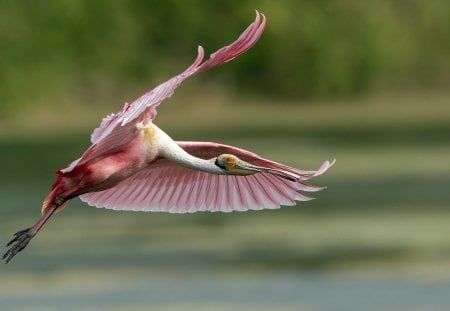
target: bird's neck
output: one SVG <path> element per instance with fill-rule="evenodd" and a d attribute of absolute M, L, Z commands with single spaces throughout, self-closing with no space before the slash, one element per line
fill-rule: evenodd
<path fill-rule="evenodd" d="M 223 170 L 216 165 L 215 164 L 215 159 L 202 159 L 194 156 L 188 153 L 182 148 L 174 141 L 162 130 L 156 126 L 157 125 L 152 124 L 153 137 L 151 142 L 146 139 L 148 144 L 150 148 L 158 148 L 158 155 L 174 163 L 187 168 L 202 171 L 209 173 L 222 175 L 225 174 Z"/>

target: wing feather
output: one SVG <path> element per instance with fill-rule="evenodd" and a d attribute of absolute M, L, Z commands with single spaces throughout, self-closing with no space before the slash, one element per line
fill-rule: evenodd
<path fill-rule="evenodd" d="M 144 211 L 149 211 L 153 210 L 158 211 L 160 207 L 159 202 L 155 200 L 155 204 L 152 206 L 146 206 L 144 203 L 150 200 L 154 197 L 160 192 L 163 194 L 162 190 L 162 186 L 165 181 L 167 181 L 163 178 L 159 176 L 164 172 L 160 171 L 156 172 L 155 176 L 152 176 L 151 171 L 147 173 L 148 177 L 144 180 L 141 181 L 142 187 L 143 189 L 146 184 L 145 180 L 154 178 L 154 181 L 147 186 L 148 187 L 142 196 L 137 196 L 135 200 L 134 199 L 134 204 L 137 210 Z"/>
<path fill-rule="evenodd" d="M 195 203 L 196 199 L 196 195 L 199 191 L 199 185 L 201 184 L 200 180 L 200 176 L 199 172 L 193 172 L 193 177 L 192 179 L 193 181 L 189 190 L 188 191 L 188 196 L 186 199 L 187 202 L 186 207 L 186 212 L 190 212 L 194 211 L 196 205 Z M 201 205 L 197 208 L 201 209 Z"/>
<path fill-rule="evenodd" d="M 259 207 L 262 203 L 260 202 L 258 197 L 258 193 L 255 188 L 256 187 L 252 187 L 252 183 L 254 182 L 254 176 L 250 176 L 247 178 L 243 178 L 244 184 L 244 190 L 247 194 L 247 198 L 249 199 L 249 205 L 242 208 L 244 211 L 250 209 L 255 210 L 259 209 Z"/>
<path fill-rule="evenodd" d="M 279 203 L 274 197 L 270 190 L 271 190 L 266 181 L 263 176 L 265 174 L 258 174 L 254 176 L 256 180 L 258 183 L 259 188 L 263 194 L 262 197 L 264 199 L 264 203 L 262 206 L 266 208 L 276 208 L 280 206 Z"/>
<path fill-rule="evenodd" d="M 282 205 L 295 205 L 295 200 L 302 201 L 311 199 L 298 191 L 294 182 L 286 180 L 278 176 L 268 175 L 268 173 L 262 173 L 249 176 L 236 176 L 216 175 L 195 171 L 175 165 L 169 168 L 165 164 L 164 167 L 152 167 L 139 172 L 110 189 L 81 195 L 81 199 L 91 205 L 110 209 L 121 210 L 164 211 L 174 213 L 194 212 L 203 210 L 229 212 L 236 210 L 243 211 L 250 209 L 257 210 L 265 208 L 278 208 Z"/>
<path fill-rule="evenodd" d="M 167 170 L 166 174 L 164 174 L 163 178 L 164 182 L 163 187 L 160 188 L 157 192 L 157 201 L 158 209 L 161 209 L 163 207 L 169 208 L 171 207 L 166 206 L 167 202 L 168 199 L 173 192 L 173 188 L 177 181 L 179 176 L 177 175 L 175 171 L 175 167 L 169 167 L 171 168 L 166 168 Z M 152 202 L 152 198 L 150 197 L 145 201 Z M 151 205 L 148 206 L 151 208 Z"/>
<path fill-rule="evenodd" d="M 218 176 L 216 175 L 212 175 L 210 176 L 209 177 L 209 183 L 207 186 L 206 192 L 204 195 L 202 192 L 201 197 L 206 194 L 205 206 L 205 210 L 210 210 L 216 204 L 215 200 L 217 195 L 218 189 L 217 184 Z"/>
<path fill-rule="evenodd" d="M 273 180 L 270 175 L 266 174 L 263 174 L 263 175 L 267 182 L 270 186 L 269 190 L 270 189 L 275 197 L 275 200 L 281 205 L 285 205 L 287 206 L 296 204 L 294 203 L 296 202 L 292 199 L 292 195 L 290 195 L 283 185 L 279 184 L 277 179 Z"/>
<path fill-rule="evenodd" d="M 81 157 L 71 163 L 60 172 L 63 173 L 68 173 L 75 169 L 77 166 L 103 155 L 117 152 L 123 149 L 137 136 L 140 122 L 148 123 L 154 119 L 157 113 L 156 109 L 162 101 L 171 96 L 175 90 L 184 80 L 197 73 L 226 63 L 248 50 L 258 41 L 261 36 L 265 26 L 265 16 L 256 11 L 256 17 L 253 23 L 249 25 L 237 40 L 226 46 L 211 54 L 209 59 L 202 63 L 204 56 L 204 49 L 200 46 L 198 47 L 197 56 L 193 63 L 181 73 L 158 85 L 139 97 L 131 103 L 125 103 L 121 111 L 115 114 L 111 114 L 104 118 L 99 127 L 95 129 L 91 135 L 91 145 Z"/>
<path fill-rule="evenodd" d="M 204 56 L 204 50 L 200 45 L 198 48 L 197 56 L 192 64 L 181 73 L 166 81 L 158 85 L 139 97 L 130 104 L 126 103 L 123 108 L 119 113 L 110 115 L 103 119 L 99 127 L 95 129 L 91 136 L 91 140 L 93 144 L 97 143 L 109 135 L 118 128 L 138 119 L 144 119 L 148 122 L 154 119 L 156 115 L 156 109 L 160 104 L 164 100 L 172 95 L 177 87 L 186 79 L 195 74 L 202 71 L 225 64 L 248 50 L 258 41 L 261 36 L 265 26 L 265 16 L 256 11 L 256 17 L 253 23 L 249 25 L 237 40 L 226 46 L 211 54 L 209 59 L 202 63 Z"/>
<path fill-rule="evenodd" d="M 222 176 L 216 175 L 217 188 L 215 190 L 214 187 L 211 191 L 216 193 L 215 198 L 213 202 L 211 207 L 212 211 L 217 211 L 221 209 L 223 209 L 225 213 L 227 210 L 227 208 L 223 201 L 224 196 L 224 187 L 223 183 L 225 180 L 224 176 Z"/>
<path fill-rule="evenodd" d="M 139 185 L 133 188 L 129 186 L 130 191 L 129 192 L 128 199 L 130 200 L 129 204 L 131 209 L 136 210 L 140 210 L 140 207 L 138 203 L 139 197 L 147 194 L 147 192 L 151 191 L 156 188 L 154 184 L 160 181 L 158 174 L 158 172 L 155 172 L 155 176 L 149 179 L 148 172 L 141 178 L 137 178 L 140 176 L 131 176 L 133 183 L 138 183 Z M 122 204 L 124 203 L 120 202 Z M 145 183 L 145 188 L 144 186 Z"/>
<path fill-rule="evenodd" d="M 244 205 L 241 199 L 241 195 L 239 185 L 237 182 L 237 176 L 230 176 L 229 183 L 229 185 L 231 189 L 227 190 L 230 197 L 230 200 L 229 198 L 231 208 L 236 207 L 242 206 Z"/>
<path fill-rule="evenodd" d="M 80 196 L 82 200 L 93 206 L 102 207 L 118 210 L 153 211 L 162 211 L 174 213 L 181 213 L 201 211 L 220 211 L 224 212 L 252 210 L 259 210 L 265 208 L 273 209 L 285 205 L 295 205 L 297 201 L 307 201 L 313 199 L 302 192 L 315 192 L 323 188 L 307 184 L 304 180 L 324 173 L 334 162 L 330 163 L 326 161 L 317 171 L 302 171 L 266 159 L 242 149 L 225 145 L 210 143 L 197 143 L 177 142 L 181 147 L 192 154 L 205 159 L 215 157 L 224 152 L 229 152 L 243 158 L 250 163 L 259 165 L 263 163 L 270 168 L 284 169 L 294 174 L 302 174 L 298 180 L 285 179 L 282 175 L 273 173 L 269 171 L 246 176 L 215 175 L 182 167 L 163 159 L 159 159 L 137 173 L 113 187 L 104 191 L 87 193 Z"/>
<path fill-rule="evenodd" d="M 249 196 L 249 192 L 247 191 L 246 190 L 244 183 L 246 183 L 243 178 L 236 178 L 238 177 L 235 178 L 237 186 L 239 190 L 239 194 L 241 203 L 239 210 L 243 211 L 247 209 L 245 208 L 249 208 L 251 199 Z"/>

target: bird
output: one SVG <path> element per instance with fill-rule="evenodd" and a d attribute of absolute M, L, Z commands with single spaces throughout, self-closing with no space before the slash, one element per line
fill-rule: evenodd
<path fill-rule="evenodd" d="M 186 79 L 205 70 L 225 64 L 253 47 L 260 38 L 266 25 L 266 17 L 256 10 L 256 18 L 235 41 L 213 53 L 204 62 L 204 49 L 198 45 L 197 56 L 192 64 L 184 71 L 151 89 L 130 103 L 126 102 L 120 112 L 106 116 L 91 135 L 91 145 L 80 157 L 56 173 L 56 179 L 42 205 L 41 216 L 33 227 L 16 232 L 12 240 L 7 243 L 8 248 L 3 257 L 6 263 L 25 248 L 53 214 L 62 210 L 72 198 L 78 197 L 89 205 L 106 209 L 133 211 L 157 211 L 173 213 L 190 213 L 199 211 L 224 212 L 269 209 L 295 205 L 297 201 L 312 200 L 303 192 L 314 192 L 326 188 L 310 185 L 306 181 L 327 171 L 336 161 L 325 161 L 318 170 L 309 171 L 293 168 L 262 157 L 244 149 L 219 143 L 187 141 L 175 141 L 154 123 L 158 107 L 163 100 L 171 96 L 176 88 Z"/>

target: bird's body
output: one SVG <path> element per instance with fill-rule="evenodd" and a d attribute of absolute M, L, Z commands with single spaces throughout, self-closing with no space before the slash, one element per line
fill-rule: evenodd
<path fill-rule="evenodd" d="M 156 107 L 166 98 L 170 96 L 183 80 L 201 71 L 224 64 L 251 48 L 259 39 L 264 29 L 265 17 L 257 13 L 256 19 L 242 34 L 236 41 L 212 54 L 209 59 L 203 62 L 203 49 L 199 47 L 197 57 L 193 64 L 180 74 L 157 86 L 140 97 L 130 104 L 126 103 L 120 112 L 106 117 L 91 136 L 92 145 L 85 151 L 81 157 L 57 172 L 57 178 L 43 204 L 41 217 L 33 227 L 17 232 L 13 240 L 7 244 L 12 246 L 3 257 L 7 262 L 23 249 L 55 212 L 62 210 L 70 199 L 77 197 L 91 205 L 119 210 L 152 211 L 162 211 L 180 213 L 202 211 L 244 211 L 250 209 L 278 208 L 282 205 L 294 205 L 296 201 L 304 201 L 312 199 L 301 192 L 306 191 L 317 191 L 323 189 L 304 183 L 310 178 L 323 174 L 333 163 L 326 162 L 316 171 L 303 171 L 268 160 L 246 150 L 221 144 L 205 142 L 176 142 L 152 122 L 156 115 Z"/>
<path fill-rule="evenodd" d="M 225 174 L 222 169 L 213 164 L 214 162 L 195 157 L 188 153 L 168 135 L 153 123 L 143 124 L 141 123 L 136 124 L 134 138 L 121 148 L 111 153 L 110 152 L 100 153 L 96 157 L 76 166 L 72 169 L 65 169 L 58 171 L 58 176 L 57 180 L 53 186 L 57 191 L 52 192 L 43 205 L 43 213 L 46 209 L 51 208 L 52 200 L 58 196 L 67 197 L 72 197 L 81 195 L 90 192 L 97 192 L 111 188 L 115 186 L 120 182 L 141 171 L 147 168 L 151 169 L 157 159 L 164 159 L 183 167 L 215 174 Z"/>

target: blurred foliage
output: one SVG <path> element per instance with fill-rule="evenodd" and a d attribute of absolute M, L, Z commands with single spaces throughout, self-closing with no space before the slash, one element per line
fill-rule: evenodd
<path fill-rule="evenodd" d="M 347 97 L 377 88 L 445 85 L 449 81 L 450 63 L 450 2 L 446 0 L 406 0 L 402 1 L 384 0 L 373 2 L 351 0 L 341 1 L 336 0 L 232 1 L 162 1 L 50 0 L 41 2 L 31 1 L 1 1 L 0 7 L 0 115 L 37 102 L 57 101 L 92 102 L 103 93 L 114 93 L 117 88 L 125 89 L 130 85 L 150 86 L 181 70 L 193 60 L 196 44 L 202 44 L 209 53 L 234 39 L 253 18 L 253 9 L 258 9 L 268 17 L 268 25 L 261 41 L 247 57 L 241 57 L 239 65 L 230 66 L 213 79 L 239 91 L 281 97 L 312 98 Z M 202 76 L 200 81 L 206 81 L 207 77 Z"/>

